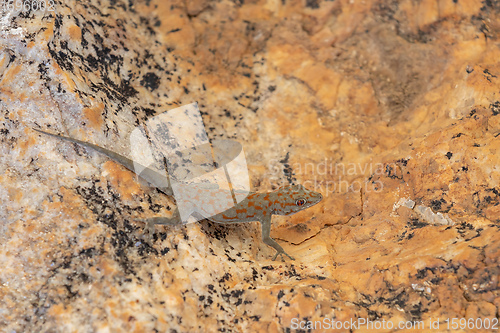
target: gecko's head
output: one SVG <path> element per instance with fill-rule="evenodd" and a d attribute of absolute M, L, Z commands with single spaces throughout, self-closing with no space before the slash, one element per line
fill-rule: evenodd
<path fill-rule="evenodd" d="M 280 215 L 290 215 L 310 207 L 318 203 L 322 200 L 322 196 L 320 193 L 308 190 L 303 185 L 288 185 L 277 190 L 273 193 L 274 197 L 273 208 L 273 214 Z"/>

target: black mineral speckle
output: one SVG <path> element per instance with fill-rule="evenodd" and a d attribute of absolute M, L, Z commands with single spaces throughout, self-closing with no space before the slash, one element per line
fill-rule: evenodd
<path fill-rule="evenodd" d="M 145 74 L 140 82 L 140 84 L 149 90 L 152 91 L 156 90 L 159 86 L 160 82 L 160 79 L 155 73 L 149 72 Z"/>
<path fill-rule="evenodd" d="M 306 7 L 313 9 L 318 9 L 319 7 L 319 5 L 318 0 L 306 0 Z"/>

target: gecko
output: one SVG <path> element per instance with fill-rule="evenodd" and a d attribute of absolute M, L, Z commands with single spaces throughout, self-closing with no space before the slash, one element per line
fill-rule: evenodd
<path fill-rule="evenodd" d="M 279 254 L 282 260 L 284 255 L 294 260 L 274 239 L 270 237 L 272 215 L 291 215 L 318 204 L 322 199 L 322 194 L 309 190 L 300 184 L 284 186 L 269 192 L 250 192 L 244 199 L 225 211 L 211 216 L 204 214 L 203 210 L 197 207 L 196 202 L 197 191 L 206 191 L 203 186 L 192 188 L 193 201 L 191 207 L 191 214 L 198 219 L 206 219 L 210 221 L 223 224 L 245 222 L 259 221 L 261 225 L 263 243 L 277 250 L 272 260 L 276 260 Z M 38 129 L 33 130 L 63 140 L 68 141 L 99 152 L 133 172 L 139 167 L 144 170 L 138 175 L 147 182 L 157 187 L 160 191 L 169 196 L 174 196 L 168 177 L 155 170 L 143 166 L 126 157 L 94 144 L 69 137 L 51 133 Z M 154 230 L 154 225 L 177 225 L 182 224 L 178 209 L 175 209 L 171 217 L 156 217 L 136 220 L 146 223 L 146 227 L 150 235 Z"/>

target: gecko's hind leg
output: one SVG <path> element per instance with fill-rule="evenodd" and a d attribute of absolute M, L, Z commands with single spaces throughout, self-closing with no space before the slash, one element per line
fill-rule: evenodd
<path fill-rule="evenodd" d="M 277 256 L 280 255 L 282 260 L 283 260 L 283 255 L 284 255 L 288 256 L 291 260 L 295 260 L 291 255 L 287 254 L 284 250 L 275 240 L 270 237 L 271 217 L 269 217 L 261 221 L 262 231 L 262 239 L 264 243 L 272 247 L 277 251 L 272 260 L 276 260 Z"/>
<path fill-rule="evenodd" d="M 146 223 L 145 232 L 147 240 L 151 240 L 154 233 L 155 227 L 155 225 L 165 225 L 174 226 L 182 224 L 182 222 L 179 215 L 177 209 L 171 217 L 155 217 L 143 219 L 136 219 L 136 221 L 138 221 Z"/>

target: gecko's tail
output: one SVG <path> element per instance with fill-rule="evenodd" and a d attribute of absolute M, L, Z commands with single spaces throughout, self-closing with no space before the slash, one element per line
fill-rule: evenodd
<path fill-rule="evenodd" d="M 163 176 L 158 172 L 150 168 L 148 168 L 126 157 L 107 149 L 88 142 L 44 131 L 39 129 L 33 128 L 35 131 L 60 139 L 81 145 L 81 146 L 90 148 L 103 154 L 122 165 L 129 170 L 135 173 L 137 169 L 143 170 L 138 176 L 142 178 L 152 185 L 158 188 L 159 190 L 168 195 L 173 195 L 168 179 L 168 177 Z"/>
<path fill-rule="evenodd" d="M 68 141 L 79 144 L 83 146 L 89 147 L 108 156 L 111 154 L 118 155 L 108 150 L 88 142 L 84 141 L 83 141 L 69 137 L 44 131 L 39 129 L 34 128 L 32 129 L 36 131 L 50 136 Z M 112 156 L 109 157 L 113 158 Z"/>

